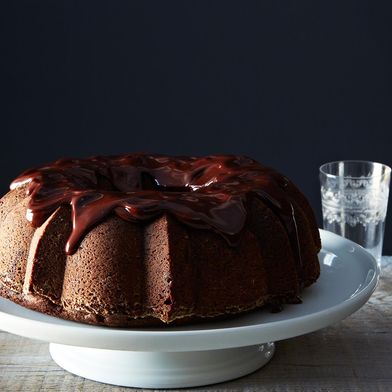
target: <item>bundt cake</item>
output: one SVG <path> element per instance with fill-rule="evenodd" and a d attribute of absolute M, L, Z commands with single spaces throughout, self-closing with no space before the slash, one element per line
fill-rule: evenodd
<path fill-rule="evenodd" d="M 162 155 L 130 154 L 120 156 L 65 159 L 24 172 L 12 182 L 10 191 L 0 201 L 0 295 L 26 307 L 69 320 L 108 326 L 144 326 L 191 322 L 207 318 L 229 316 L 264 306 L 296 302 L 302 289 L 316 281 L 319 275 L 318 253 L 321 245 L 314 215 L 304 195 L 284 176 L 248 157 L 227 155 L 200 157 L 170 157 Z"/>

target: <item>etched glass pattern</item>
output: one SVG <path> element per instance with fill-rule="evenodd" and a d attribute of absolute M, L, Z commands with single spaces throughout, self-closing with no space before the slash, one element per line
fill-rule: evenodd
<path fill-rule="evenodd" d="M 324 219 L 331 223 L 335 222 L 339 223 L 344 222 L 353 227 L 359 224 L 364 225 L 378 223 L 386 219 L 389 188 L 386 183 L 376 184 L 374 179 L 364 178 L 346 178 L 341 181 L 329 180 L 327 184 L 321 187 L 323 214 Z"/>

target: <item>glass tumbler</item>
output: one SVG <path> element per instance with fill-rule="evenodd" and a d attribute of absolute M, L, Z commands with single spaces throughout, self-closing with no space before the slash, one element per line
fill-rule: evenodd
<path fill-rule="evenodd" d="M 380 163 L 361 161 L 337 161 L 323 164 L 320 168 L 321 196 L 322 201 L 323 223 L 324 229 L 335 233 L 351 240 L 361 245 L 375 257 L 380 266 L 381 260 L 385 221 L 387 209 L 391 168 Z"/>

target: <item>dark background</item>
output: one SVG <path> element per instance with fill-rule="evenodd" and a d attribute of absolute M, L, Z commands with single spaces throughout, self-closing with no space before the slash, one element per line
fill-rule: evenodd
<path fill-rule="evenodd" d="M 320 218 L 318 167 L 323 162 L 341 159 L 375 160 L 392 166 L 392 79 L 392 13 L 389 1 L 183 1 L 179 2 L 157 1 L 16 1 L 2 2 L 0 6 L 1 30 L 1 163 L 0 190 L 5 192 L 11 179 L 26 168 L 62 157 L 78 157 L 139 151 L 179 154 L 237 153 L 251 156 L 282 171 L 296 182 L 308 197 Z M 392 253 L 392 221 L 390 212 L 386 230 L 385 253 Z"/>

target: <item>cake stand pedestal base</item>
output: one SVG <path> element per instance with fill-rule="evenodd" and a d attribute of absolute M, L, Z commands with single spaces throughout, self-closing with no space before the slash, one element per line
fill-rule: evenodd
<path fill-rule="evenodd" d="M 128 387 L 151 388 L 180 388 L 206 385 L 234 379 L 250 373 L 265 365 L 273 356 L 275 349 L 274 343 L 267 343 L 243 347 L 213 350 L 178 352 L 141 352 L 88 348 L 50 343 L 50 352 L 53 359 L 57 364 L 66 370 L 79 376 L 104 383 Z"/>

